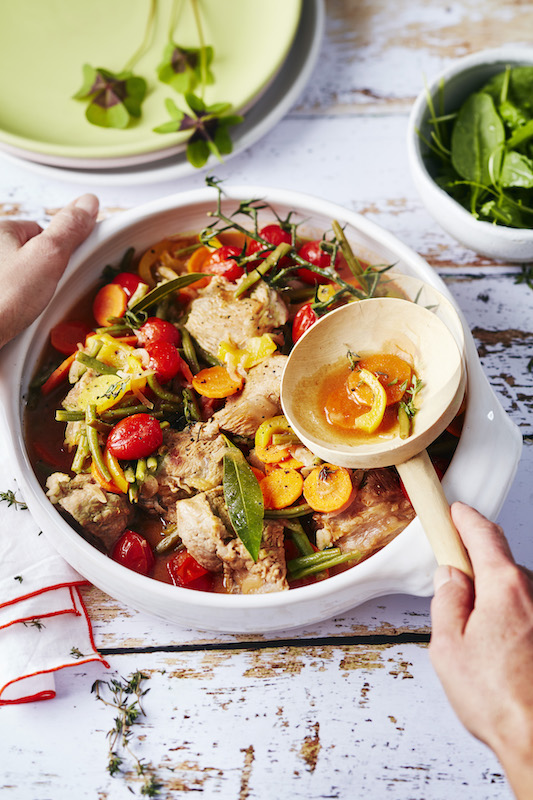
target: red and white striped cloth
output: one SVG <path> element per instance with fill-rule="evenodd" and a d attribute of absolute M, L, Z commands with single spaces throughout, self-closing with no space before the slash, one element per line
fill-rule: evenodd
<path fill-rule="evenodd" d="M 105 668 L 109 666 L 96 650 L 90 621 L 80 593 L 80 587 L 87 582 L 53 549 L 32 519 L 30 512 L 16 503 L 9 505 L 9 491 L 14 493 L 18 501 L 24 500 L 5 462 L 0 465 L 0 495 L 8 498 L 0 503 L 0 705 L 29 702 L 53 698 L 55 694 L 54 673 L 61 669 L 99 660 Z M 5 445 L 0 452 L 7 453 Z"/>

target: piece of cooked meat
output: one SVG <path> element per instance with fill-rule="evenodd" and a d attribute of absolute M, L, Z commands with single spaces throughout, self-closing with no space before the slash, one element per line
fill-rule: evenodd
<path fill-rule="evenodd" d="M 227 591 L 233 594 L 246 594 L 267 593 L 288 590 L 286 562 L 284 547 L 284 532 L 283 525 L 277 521 L 264 521 L 263 534 L 260 553 L 257 562 L 254 562 L 240 539 L 236 538 L 219 547 L 218 552 L 224 563 L 224 584 Z"/>
<path fill-rule="evenodd" d="M 177 527 L 181 540 L 190 554 L 205 568 L 214 572 L 221 571 L 223 564 L 217 553 L 220 545 L 225 543 L 235 536 L 228 519 L 224 520 L 221 515 L 222 510 L 220 500 L 223 505 L 223 496 L 222 487 L 212 491 L 198 494 L 190 498 L 179 500 L 175 506 Z"/>
<path fill-rule="evenodd" d="M 255 563 L 239 538 L 235 536 L 224 502 L 222 487 L 176 502 L 176 523 L 183 543 L 189 552 L 202 566 L 214 572 L 224 571 L 224 585 L 229 593 L 240 594 L 272 592 L 288 589 L 284 543 L 284 534 L 283 525 L 276 521 L 264 522 L 262 543 L 258 559 Z"/>
<path fill-rule="evenodd" d="M 78 523 L 84 536 L 108 553 L 114 543 L 130 522 L 133 515 L 133 511 L 126 496 L 105 491 L 90 474 L 82 473 L 73 478 L 63 473 L 54 473 L 46 480 L 47 495 L 52 503 L 58 505 Z"/>
<path fill-rule="evenodd" d="M 270 288 L 264 281 L 260 281 L 249 295 L 235 298 L 236 285 L 219 276 L 214 276 L 206 288 L 199 291 L 198 296 L 192 301 L 185 327 L 204 350 L 216 356 L 221 342 L 227 340 L 242 349 L 250 337 L 260 336 L 284 325 L 288 318 L 288 310 L 278 293 Z"/>
<path fill-rule="evenodd" d="M 199 491 L 206 491 L 222 484 L 223 461 L 226 445 L 216 422 L 210 420 L 205 423 L 196 423 L 187 427 L 181 431 L 166 428 L 163 433 L 163 444 L 157 453 L 161 458 L 160 466 L 155 476 L 157 485 L 151 480 L 142 487 L 139 499 L 139 505 L 148 511 L 152 510 L 162 515 L 168 521 L 175 521 L 175 502 Z"/>
<path fill-rule="evenodd" d="M 86 370 L 73 386 L 62 401 L 62 406 L 66 409 L 78 410 L 78 399 L 80 395 L 94 380 L 97 377 L 98 373 L 88 367 Z"/>
<path fill-rule="evenodd" d="M 334 545 L 340 548 L 342 552 L 360 552 L 364 559 L 383 547 L 400 533 L 414 517 L 415 513 L 409 501 L 404 497 L 396 474 L 391 469 L 376 469 L 364 472 L 362 483 L 349 507 L 340 513 L 317 514 L 313 517 L 318 526 L 316 536 L 317 546 L 321 549 Z"/>
<path fill-rule="evenodd" d="M 281 413 L 280 396 L 281 375 L 288 357 L 280 354 L 274 354 L 249 370 L 243 390 L 227 399 L 225 406 L 214 414 L 213 418 L 221 429 L 248 437 L 254 437 L 258 427 L 264 420 L 277 415 Z"/>

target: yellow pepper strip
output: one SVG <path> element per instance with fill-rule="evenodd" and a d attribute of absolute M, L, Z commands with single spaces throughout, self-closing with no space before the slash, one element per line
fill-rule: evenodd
<path fill-rule="evenodd" d="M 102 343 L 99 353 L 99 360 L 109 365 L 121 368 L 126 366 L 129 356 L 133 353 L 135 348 L 125 343 L 117 341 L 117 339 L 107 334 L 101 334 L 97 337 Z"/>
<path fill-rule="evenodd" d="M 290 452 L 285 446 L 272 444 L 272 437 L 277 434 L 288 434 L 293 432 L 290 426 L 284 415 L 279 415 L 263 421 L 256 432 L 255 439 L 255 453 L 262 463 L 275 463 L 290 457 Z"/>
<path fill-rule="evenodd" d="M 126 479 L 123 471 L 117 458 L 106 448 L 104 452 L 104 461 L 112 477 L 113 481 L 117 488 L 121 490 L 121 492 L 126 494 L 128 491 L 129 485 Z"/>
<path fill-rule="evenodd" d="M 379 426 L 382 422 L 386 407 L 386 393 L 378 378 L 369 371 L 365 369 L 361 369 L 359 373 L 361 381 L 368 385 L 372 392 L 373 396 L 372 405 L 369 411 L 359 416 L 355 420 L 355 428 L 368 433 L 373 433 Z"/>
<path fill-rule="evenodd" d="M 249 369 L 258 364 L 276 351 L 277 347 L 269 334 L 263 334 L 262 336 L 249 338 L 244 348 L 240 349 L 228 341 L 221 342 L 217 355 L 218 359 L 224 363 L 231 369 L 241 366 L 245 369 Z"/>
<path fill-rule="evenodd" d="M 318 287 L 316 294 L 317 300 L 320 302 L 325 302 L 329 301 L 338 290 L 338 287 L 330 285 L 323 284 Z"/>

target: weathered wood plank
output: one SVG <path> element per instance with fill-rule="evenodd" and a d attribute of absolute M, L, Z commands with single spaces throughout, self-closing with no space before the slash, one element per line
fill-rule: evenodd
<path fill-rule="evenodd" d="M 131 749 L 154 768 L 163 785 L 161 798 L 185 796 L 185 792 L 202 792 L 202 796 L 262 800 L 279 797 L 318 798 L 362 798 L 368 796 L 404 798 L 450 798 L 458 795 L 493 800 L 511 798 L 497 761 L 485 747 L 468 735 L 453 715 L 429 665 L 426 648 L 412 645 L 378 647 L 308 647 L 226 653 L 148 654 L 111 657 L 113 674 L 126 677 L 138 669 L 149 676 L 143 701 L 147 716 L 133 730 Z M 2 749 L 2 783 L 13 800 L 66 800 L 72 798 L 122 798 L 130 796 L 128 785 L 139 795 L 140 781 L 133 772 L 111 778 L 106 772 L 108 744 L 105 733 L 114 726 L 114 710 L 101 704 L 89 691 L 95 677 L 107 677 L 97 668 L 75 670 L 58 676 L 58 695 L 54 703 L 54 717 L 63 721 L 54 731 L 54 748 L 50 747 L 50 704 L 3 708 L 4 724 L 11 734 Z M 76 710 L 72 714 L 72 697 L 76 695 Z"/>

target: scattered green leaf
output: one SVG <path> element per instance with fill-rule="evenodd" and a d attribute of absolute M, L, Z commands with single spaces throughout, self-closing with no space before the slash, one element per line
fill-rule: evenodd
<path fill-rule="evenodd" d="M 15 493 L 11 489 L 6 492 L 0 492 L 0 502 L 7 502 L 8 507 L 15 506 L 16 509 L 22 510 L 26 510 L 27 506 L 25 502 L 17 499 Z"/>
<path fill-rule="evenodd" d="M 192 91 L 199 85 L 203 84 L 202 48 L 189 48 L 178 45 L 174 41 L 170 41 L 166 46 L 163 53 L 162 60 L 157 69 L 158 79 L 169 85 L 179 93 L 184 94 Z M 205 84 L 214 84 L 214 76 L 210 69 L 214 54 L 213 47 L 206 46 L 203 51 L 205 62 Z"/>

